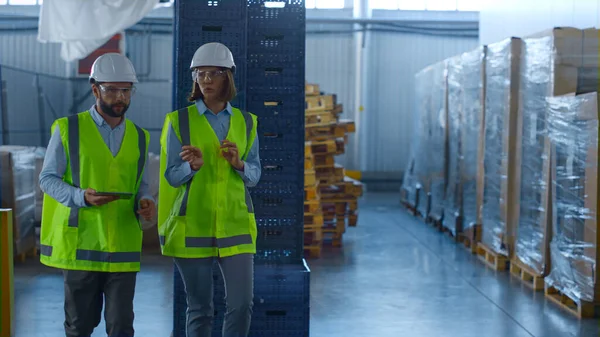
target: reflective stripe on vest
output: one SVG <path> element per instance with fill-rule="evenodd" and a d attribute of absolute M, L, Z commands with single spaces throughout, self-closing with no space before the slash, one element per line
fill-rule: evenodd
<path fill-rule="evenodd" d="M 106 252 L 100 251 L 88 250 L 76 249 L 76 259 L 82 261 L 105 262 L 120 263 L 137 262 L 141 261 L 141 252 Z M 44 245 L 40 245 L 40 255 L 51 256 L 52 254 L 52 246 Z"/>
<path fill-rule="evenodd" d="M 185 237 L 185 246 L 188 248 L 226 248 L 235 246 L 243 244 L 252 244 L 252 239 L 251 235 L 246 234 L 242 235 L 224 238 L 206 237 Z M 159 236 L 160 243 L 164 245 L 165 240 L 165 236 Z"/>

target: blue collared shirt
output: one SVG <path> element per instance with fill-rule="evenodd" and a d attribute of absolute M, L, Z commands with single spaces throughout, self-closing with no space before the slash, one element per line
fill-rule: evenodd
<path fill-rule="evenodd" d="M 167 166 L 165 176 L 170 185 L 177 187 L 186 183 L 193 177 L 196 172 L 192 170 L 188 162 L 181 160 L 180 154 L 182 146 L 171 125 L 168 130 L 167 147 Z M 204 114 L 215 133 L 220 141 L 225 140 L 229 130 L 232 107 L 228 102 L 225 109 L 217 114 L 214 113 L 208 109 L 202 100 L 197 100 L 195 104 L 200 114 Z M 243 171 L 236 170 L 243 180 L 246 186 L 256 186 L 261 176 L 261 167 L 258 148 L 259 148 L 258 136 L 256 136 L 245 161 Z"/>
<path fill-rule="evenodd" d="M 41 190 L 65 206 L 72 208 L 79 208 L 88 207 L 85 202 L 84 196 L 85 190 L 71 185 L 63 181 L 63 177 L 65 173 L 67 165 L 67 159 L 61 139 L 58 125 L 51 137 L 47 148 L 43 165 L 39 178 L 39 182 Z M 122 142 L 125 130 L 125 125 L 124 120 L 113 129 L 92 106 L 89 111 L 106 145 L 110 150 L 114 157 L 119 152 Z M 155 201 L 148 193 L 148 172 L 147 168 L 148 156 L 146 156 L 145 166 L 136 200 L 147 199 Z"/>

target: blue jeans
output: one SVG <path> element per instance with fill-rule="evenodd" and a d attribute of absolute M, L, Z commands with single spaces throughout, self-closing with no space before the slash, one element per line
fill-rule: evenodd
<path fill-rule="evenodd" d="M 248 337 L 251 320 L 253 303 L 253 279 L 254 273 L 253 262 L 254 254 L 241 254 L 223 258 L 217 258 L 225 284 L 227 310 L 225 314 L 223 326 L 223 337 Z M 185 286 L 188 309 L 186 325 L 187 337 L 211 337 L 213 326 L 214 307 L 213 302 L 213 262 L 215 258 L 174 258 L 175 262 L 181 275 Z"/>

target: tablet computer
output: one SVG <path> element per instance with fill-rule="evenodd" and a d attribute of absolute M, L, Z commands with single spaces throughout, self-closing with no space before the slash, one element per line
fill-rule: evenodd
<path fill-rule="evenodd" d="M 101 196 L 115 196 L 120 198 L 121 199 L 129 199 L 133 197 L 133 193 L 117 192 L 96 192 L 96 195 Z"/>

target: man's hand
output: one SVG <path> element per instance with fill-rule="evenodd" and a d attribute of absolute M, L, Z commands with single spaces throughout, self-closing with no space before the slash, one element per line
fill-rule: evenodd
<path fill-rule="evenodd" d="M 86 204 L 93 206 L 101 206 L 110 202 L 117 200 L 119 197 L 115 196 L 102 196 L 96 195 L 96 191 L 90 188 L 89 188 L 85 190 L 84 197 Z"/>
<path fill-rule="evenodd" d="M 141 201 L 140 199 L 140 207 L 138 210 L 138 214 L 144 218 L 145 220 L 149 221 L 153 218 L 156 213 L 156 207 L 153 201 L 151 200 L 146 199 L 142 199 Z"/>
<path fill-rule="evenodd" d="M 204 163 L 201 150 L 195 147 L 186 145 L 182 147 L 182 152 L 179 154 L 183 161 L 187 161 L 192 169 L 192 170 L 197 171 L 202 167 Z"/>
<path fill-rule="evenodd" d="M 227 140 L 224 140 L 221 146 L 222 154 L 227 161 L 238 171 L 242 171 L 244 167 L 244 163 L 240 158 L 238 149 L 236 144 Z"/>

